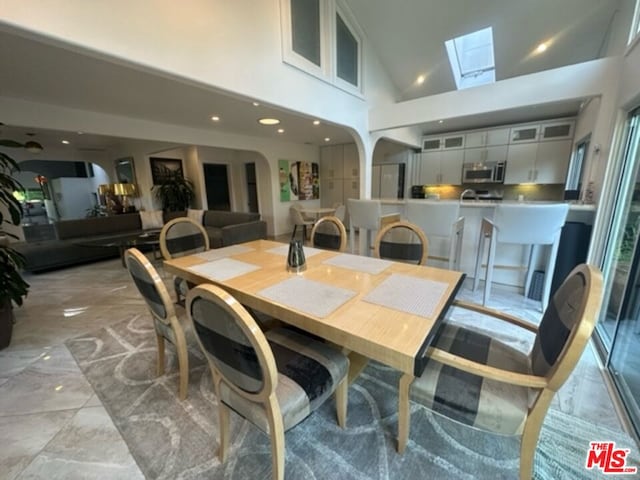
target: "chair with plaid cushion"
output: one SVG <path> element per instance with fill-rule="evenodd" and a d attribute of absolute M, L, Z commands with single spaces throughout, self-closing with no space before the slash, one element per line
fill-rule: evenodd
<path fill-rule="evenodd" d="M 188 378 L 188 351 L 183 327 L 176 313 L 169 294 L 162 280 L 145 255 L 133 247 L 125 252 L 125 264 L 136 286 L 146 303 L 153 318 L 156 333 L 157 345 L 157 376 L 163 375 L 165 366 L 165 341 L 169 341 L 175 347 L 178 359 L 180 380 L 179 385 L 179 400 L 184 400 L 187 394 Z"/>
<path fill-rule="evenodd" d="M 209 237 L 204 227 L 188 217 L 180 217 L 172 220 L 165 224 L 161 231 L 159 241 L 160 245 L 160 249 L 164 259 L 168 260 L 209 250 Z M 182 305 L 185 297 L 188 290 L 194 286 L 185 280 L 177 277 L 173 279 L 178 304 Z"/>
<path fill-rule="evenodd" d="M 223 289 L 213 285 L 201 285 L 191 290 L 187 296 L 186 309 L 192 320 L 198 341 L 208 361 L 212 374 L 215 393 L 218 399 L 220 439 L 219 457 L 221 462 L 225 461 L 230 435 L 229 422 L 232 409 L 271 437 L 273 479 L 284 479 L 285 441 L 284 432 L 301 422 L 335 392 L 338 424 L 344 428 L 346 417 L 349 361 L 346 356 L 329 345 L 312 339 L 304 334 L 283 328 L 277 328 L 263 333 L 247 310 Z"/>
<path fill-rule="evenodd" d="M 454 305 L 496 318 L 535 333 L 535 340 L 532 350 L 527 353 L 508 347 L 492 333 L 485 334 L 456 325 L 448 321 L 443 324 L 427 352 L 426 366 L 421 376 L 414 381 L 411 391 L 411 399 L 432 410 L 469 426 L 501 434 L 521 436 L 520 459 L 520 479 L 532 479 L 533 460 L 541 426 L 553 396 L 563 384 L 576 365 L 592 333 L 602 301 L 602 275 L 597 268 L 584 264 L 574 269 L 552 297 L 538 327 L 516 317 L 477 305 L 454 301 Z M 400 442 L 400 450 L 406 445 L 408 434 Z"/>

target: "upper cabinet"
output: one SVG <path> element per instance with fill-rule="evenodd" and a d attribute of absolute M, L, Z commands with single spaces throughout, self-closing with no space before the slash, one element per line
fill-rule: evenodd
<path fill-rule="evenodd" d="M 452 150 L 465 148 L 465 134 L 449 134 L 451 135 L 441 136 L 423 137 L 423 146 L 422 150 L 425 152 L 429 151 L 444 150 Z"/>
<path fill-rule="evenodd" d="M 498 128 L 498 129 L 494 129 L 471 132 L 466 134 L 465 143 L 465 148 L 477 148 L 493 146 L 505 145 L 509 143 L 510 128 Z"/>
<path fill-rule="evenodd" d="M 512 127 L 510 131 L 510 144 L 525 143 L 537 142 L 540 130 L 540 126 L 538 124 L 534 125 L 528 125 L 522 126 Z"/>
<path fill-rule="evenodd" d="M 567 139 L 573 139 L 575 122 L 570 120 L 569 121 L 553 122 L 549 122 L 541 124 L 540 129 L 540 141 L 551 141 Z"/>

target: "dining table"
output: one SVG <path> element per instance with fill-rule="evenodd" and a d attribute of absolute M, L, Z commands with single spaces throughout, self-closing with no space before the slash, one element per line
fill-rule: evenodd
<path fill-rule="evenodd" d="M 299 210 L 304 216 L 313 217 L 316 222 L 320 217 L 327 215 L 332 215 L 336 212 L 336 208 L 330 207 L 306 207 Z"/>
<path fill-rule="evenodd" d="M 408 436 L 410 416 L 409 395 L 411 384 L 424 370 L 426 351 L 465 278 L 462 272 L 355 255 L 304 246 L 306 269 L 296 273 L 286 269 L 289 244 L 267 240 L 257 240 L 163 261 L 165 271 L 195 284 L 212 283 L 226 290 L 242 304 L 306 331 L 340 347 L 351 357 L 374 360 L 401 372 L 398 388 L 398 452 L 403 452 Z M 352 367 L 361 371 L 363 362 L 352 362 Z M 350 381 L 359 372 L 350 371 Z"/>

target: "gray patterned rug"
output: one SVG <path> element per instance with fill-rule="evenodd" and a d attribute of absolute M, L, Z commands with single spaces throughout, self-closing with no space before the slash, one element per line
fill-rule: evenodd
<path fill-rule="evenodd" d="M 217 447 L 217 402 L 212 392 L 211 377 L 194 339 L 190 338 L 190 376 L 188 398 L 183 402 L 178 401 L 176 358 L 168 347 L 168 375 L 155 378 L 155 338 L 150 321 L 144 316 L 69 340 L 66 344 L 117 426 L 143 473 L 151 479 L 271 479 L 271 452 L 268 438 L 238 416 L 232 415 L 232 438 L 228 461 L 222 466 L 215 455 Z M 410 442 L 403 456 L 395 452 L 395 437 L 397 421 L 397 372 L 376 364 L 369 366 L 349 389 L 348 426 L 344 431 L 336 425 L 334 404 L 331 400 L 286 435 L 286 479 L 413 479 L 417 478 L 488 479 L 517 478 L 519 441 L 515 438 L 492 435 L 465 427 L 416 405 L 412 405 Z M 546 417 L 536 455 L 535 479 L 555 479 L 603 478 L 600 473 L 584 469 L 589 440 L 613 440 L 620 446 L 631 448 L 636 466 L 638 452 L 633 440 L 622 433 L 587 424 L 579 419 L 552 410 Z"/>

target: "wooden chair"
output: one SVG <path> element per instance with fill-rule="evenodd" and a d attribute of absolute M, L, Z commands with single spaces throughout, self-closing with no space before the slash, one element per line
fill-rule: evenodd
<path fill-rule="evenodd" d="M 342 353 L 328 345 L 291 330 L 279 328 L 263 333 L 249 313 L 228 293 L 215 285 L 202 285 L 191 290 L 187 297 L 187 312 L 193 323 L 197 338 L 210 366 L 215 393 L 218 399 L 220 435 L 219 459 L 225 461 L 229 440 L 229 418 L 231 409 L 271 436 L 273 479 L 284 480 L 285 452 L 284 432 L 298 424 L 325 401 L 335 390 L 338 424 L 344 428 L 346 419 L 349 360 Z"/>
<path fill-rule="evenodd" d="M 161 253 L 164 259 L 168 260 L 209 250 L 209 237 L 204 227 L 188 217 L 180 217 L 172 220 L 165 224 L 161 231 L 159 239 Z M 194 286 L 183 279 L 177 277 L 173 279 L 178 304 L 183 305 L 187 291 Z"/>
<path fill-rule="evenodd" d="M 137 249 L 133 248 L 125 251 L 125 263 L 132 278 L 141 295 L 146 302 L 154 322 L 158 350 L 157 355 L 157 376 L 164 375 L 165 363 L 165 341 L 169 341 L 175 347 L 178 359 L 179 369 L 179 400 L 184 400 L 187 394 L 188 378 L 188 353 L 184 330 L 175 312 L 174 306 L 165 285 L 155 269 L 144 254 Z"/>
<path fill-rule="evenodd" d="M 507 346 L 490 333 L 484 334 L 445 321 L 427 352 L 425 371 L 414 382 L 411 389 L 411 398 L 436 412 L 473 427 L 505 435 L 521 435 L 520 458 L 520 479 L 532 479 L 532 467 L 540 429 L 553 396 L 564 383 L 576 365 L 592 333 L 602 301 L 602 273 L 593 266 L 582 264 L 574 269 L 555 293 L 538 327 L 516 317 L 480 306 L 463 302 L 454 302 L 454 305 L 513 324 L 536 335 L 533 348 L 528 354 Z M 408 425 L 399 425 L 400 436 L 399 451 L 405 447 L 408 436 Z"/>
<path fill-rule="evenodd" d="M 405 208 L 406 220 L 420 227 L 430 241 L 430 252 L 429 259 L 447 263 L 447 268 L 461 270 L 460 263 L 465 219 L 459 215 L 460 201 L 441 201 L 407 200 Z M 438 251 L 438 256 L 434 255 L 434 250 Z M 446 250 L 446 256 L 442 255 Z"/>
<path fill-rule="evenodd" d="M 311 233 L 311 246 L 325 249 L 336 250 L 342 252 L 346 251 L 347 243 L 347 234 L 344 226 L 340 219 L 334 216 L 325 216 L 318 220 L 314 226 Z"/>
<path fill-rule="evenodd" d="M 399 221 L 384 226 L 379 231 L 374 242 L 374 257 L 416 263 L 420 265 L 425 263 L 428 256 L 428 240 L 426 236 L 418 226 L 406 221 Z"/>

